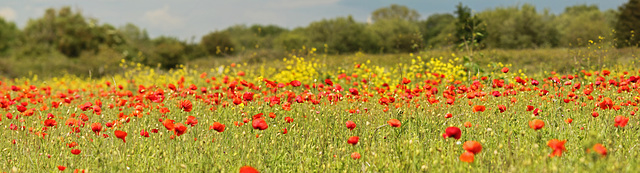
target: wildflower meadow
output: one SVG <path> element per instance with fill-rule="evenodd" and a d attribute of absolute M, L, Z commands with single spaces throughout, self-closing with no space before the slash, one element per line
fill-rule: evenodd
<path fill-rule="evenodd" d="M 638 114 L 640 69 L 633 65 L 639 59 L 633 59 L 628 63 L 567 73 L 544 71 L 527 74 L 509 64 L 493 63 L 483 67 L 484 71 L 471 74 L 463 69 L 461 58 L 453 54 L 448 57 L 428 58 L 420 54 L 396 55 L 407 63 L 383 64 L 374 62 L 365 54 L 350 55 L 341 65 L 330 65 L 312 50 L 303 55 L 291 55 L 268 66 L 233 63 L 210 69 L 190 68 L 186 66 L 170 71 L 160 71 L 124 60 L 120 62 L 121 73 L 112 76 L 96 78 L 82 78 L 71 75 L 39 80 L 37 76 L 0 80 L 0 149 L 0 170 L 20 172 L 47 172 L 68 171 L 109 172 L 116 170 L 138 172 L 235 172 L 239 171 L 282 172 L 533 172 L 539 171 L 582 172 L 632 172 L 638 169 Z"/>

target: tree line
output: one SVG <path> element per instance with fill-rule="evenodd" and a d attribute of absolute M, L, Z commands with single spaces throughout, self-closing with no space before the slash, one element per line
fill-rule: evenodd
<path fill-rule="evenodd" d="M 535 6 L 528 4 L 518 6 L 498 7 L 477 12 L 460 3 L 454 9 L 452 13 L 433 14 L 424 18 L 415 10 L 403 5 L 393 5 L 372 11 L 370 21 L 362 22 L 354 20 L 352 16 L 339 17 L 311 22 L 308 26 L 289 29 L 274 25 L 235 25 L 222 30 L 213 31 L 197 40 L 181 40 L 175 37 L 165 36 L 150 38 L 145 30 L 133 24 L 116 27 L 106 23 L 99 23 L 97 19 L 83 17 L 81 13 L 68 7 L 57 9 L 49 8 L 40 18 L 30 19 L 24 28 L 20 29 L 13 23 L 0 18 L 0 68 L 0 73 L 11 75 L 24 75 L 24 72 L 10 71 L 21 66 L 15 64 L 26 61 L 43 63 L 24 67 L 42 71 L 57 67 L 75 69 L 83 73 L 93 69 L 95 74 L 109 73 L 118 69 L 114 67 L 98 67 L 105 64 L 116 64 L 122 59 L 165 69 L 169 69 L 188 61 L 205 57 L 223 57 L 250 50 L 290 51 L 297 49 L 314 47 L 329 54 L 336 54 L 357 52 L 374 53 L 393 53 L 427 51 L 433 49 L 447 49 L 468 50 L 493 48 L 504 49 L 518 49 L 568 47 L 579 47 L 587 45 L 589 40 L 593 41 L 607 39 L 609 44 L 619 47 L 638 46 L 640 41 L 635 35 L 634 30 L 640 30 L 640 0 L 631 0 L 617 9 L 601 10 L 595 5 L 578 5 L 567 7 L 561 14 L 553 14 L 546 9 L 538 10 Z"/>

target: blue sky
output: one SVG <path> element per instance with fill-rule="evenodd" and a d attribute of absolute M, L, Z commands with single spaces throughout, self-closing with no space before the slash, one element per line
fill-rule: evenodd
<path fill-rule="evenodd" d="M 129 23 L 133 23 L 147 30 L 151 37 L 166 35 L 178 37 L 185 40 L 195 36 L 197 41 L 203 35 L 216 30 L 221 30 L 236 24 L 273 24 L 289 28 L 305 26 L 314 21 L 342 16 L 352 15 L 356 20 L 365 22 L 373 10 L 388 6 L 393 3 L 407 6 L 418 11 L 423 19 L 434 13 L 452 13 L 456 4 L 461 2 L 475 11 L 480 11 L 492 8 L 519 5 L 526 3 L 533 4 L 540 10 L 547 8 L 556 14 L 560 13 L 568 6 L 580 4 L 597 4 L 601 10 L 610 9 L 616 9 L 629 0 L 517 0 L 513 1 L 505 0 L 367 0 L 224 0 L 183 0 L 179 1 L 169 0 L 3 0 L 0 4 L 0 15 L 7 20 L 14 21 L 20 28 L 24 27 L 30 18 L 40 18 L 44 13 L 45 9 L 52 7 L 57 8 L 64 6 L 70 6 L 75 10 L 80 10 L 85 17 L 97 18 L 100 23 L 109 23 L 117 27 Z"/>

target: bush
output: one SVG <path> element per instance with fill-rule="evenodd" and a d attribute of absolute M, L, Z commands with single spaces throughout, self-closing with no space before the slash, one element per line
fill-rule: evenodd
<path fill-rule="evenodd" d="M 209 54 L 209 55 L 216 56 L 223 56 L 231 54 L 234 52 L 234 46 L 228 33 L 224 32 L 212 32 L 202 37 L 200 44 Z"/>
<path fill-rule="evenodd" d="M 424 45 L 422 36 L 419 28 L 416 23 L 411 22 L 406 20 L 394 19 L 389 19 L 385 20 L 380 20 L 376 22 L 372 25 L 367 28 L 379 39 L 377 43 L 380 48 L 378 52 L 382 53 L 414 52 L 420 50 Z"/>

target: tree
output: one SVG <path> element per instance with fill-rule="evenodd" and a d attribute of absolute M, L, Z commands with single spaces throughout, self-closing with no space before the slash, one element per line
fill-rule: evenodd
<path fill-rule="evenodd" d="M 640 46 L 640 39 L 636 35 L 640 30 L 640 0 L 631 0 L 619 8 L 620 14 L 618 15 L 618 19 L 617 23 L 615 27 L 616 32 L 615 36 L 619 43 L 617 45 L 618 47 L 633 46 Z"/>
<path fill-rule="evenodd" d="M 451 14 L 446 13 L 444 14 L 435 14 L 431 15 L 424 21 L 420 23 L 420 30 L 423 36 L 424 41 L 428 46 L 433 47 L 439 44 L 444 44 L 436 38 L 442 33 L 446 31 L 447 27 L 455 22 L 455 17 Z"/>
<path fill-rule="evenodd" d="M 387 19 L 378 21 L 369 27 L 369 28 L 377 37 L 379 41 L 378 45 L 380 48 L 380 53 L 393 52 L 393 53 L 402 52 L 414 52 L 420 50 L 423 46 L 424 41 L 422 36 L 420 32 L 420 29 L 416 23 L 405 20 L 395 19 Z"/>
<path fill-rule="evenodd" d="M 20 32 L 17 28 L 15 24 L 16 23 L 5 21 L 1 16 L 0 19 L 0 55 L 1 55 L 7 52 L 12 47 L 16 45 L 19 40 L 18 36 L 19 36 Z"/>
<path fill-rule="evenodd" d="M 202 37 L 200 44 L 209 54 L 210 55 L 217 56 L 221 56 L 231 54 L 234 52 L 234 46 L 228 33 L 224 32 L 212 32 Z"/>
<path fill-rule="evenodd" d="M 299 28 L 292 31 L 283 33 L 276 37 L 274 41 L 275 44 L 278 49 L 287 51 L 300 48 L 303 46 L 310 46 L 310 39 L 307 35 L 305 29 L 306 28 Z"/>
<path fill-rule="evenodd" d="M 458 40 L 457 43 L 464 47 L 468 52 L 472 53 L 472 50 L 475 48 L 481 47 L 480 43 L 486 35 L 485 27 L 482 24 L 482 20 L 477 17 L 477 15 L 472 16 L 470 7 L 464 6 L 460 2 L 456 7 L 455 13 L 457 18 L 456 27 L 457 28 L 456 32 L 456 36 Z"/>
<path fill-rule="evenodd" d="M 267 25 L 265 26 L 257 24 L 255 24 L 250 27 L 250 28 L 253 33 L 260 37 L 275 36 L 276 36 L 283 32 L 287 31 L 287 29 L 281 27 L 276 25 Z"/>
<path fill-rule="evenodd" d="M 489 34 L 484 38 L 483 42 L 487 47 L 513 49 L 528 48 L 553 47 L 557 45 L 558 41 L 558 32 L 552 23 L 553 19 L 553 16 L 549 15 L 548 12 L 543 15 L 538 14 L 535 6 L 529 4 L 525 4 L 520 7 L 516 6 L 508 7 L 500 7 L 477 14 L 486 24 L 486 32 Z"/>
<path fill-rule="evenodd" d="M 397 19 L 411 21 L 415 22 L 416 21 L 420 18 L 420 14 L 415 10 L 402 5 L 392 4 L 391 6 L 378 9 L 373 12 L 371 18 L 372 21 L 375 22 L 382 20 L 389 19 Z"/>
<path fill-rule="evenodd" d="M 601 12 L 596 5 L 577 5 L 573 6 L 567 7 L 563 13 L 557 17 L 555 24 L 559 33 L 560 38 L 558 39 L 561 45 L 566 47 L 571 46 L 577 46 L 586 45 L 589 39 L 595 41 L 601 37 L 606 36 L 613 28 L 609 23 L 605 13 Z"/>
<path fill-rule="evenodd" d="M 372 35 L 365 30 L 366 25 L 362 23 L 358 23 L 350 16 L 346 17 L 339 17 L 334 19 L 324 20 L 313 22 L 305 28 L 305 30 L 311 42 L 316 44 L 309 46 L 321 47 L 325 44 L 327 44 L 331 53 L 336 53 L 355 52 L 361 50 L 367 51 L 368 50 L 374 50 L 376 46 L 372 40 Z"/>
<path fill-rule="evenodd" d="M 118 34 L 115 34 L 115 29 L 109 25 L 97 25 L 97 20 L 94 19 L 90 20 L 85 19 L 79 12 L 72 12 L 71 7 L 64 7 L 57 11 L 51 8 L 47 9 L 43 17 L 35 20 L 30 20 L 24 30 L 24 34 L 29 44 L 43 44 L 57 50 L 68 57 L 78 57 L 82 51 L 98 51 L 99 44 L 105 44 L 110 46 L 120 44 L 122 40 Z"/>
<path fill-rule="evenodd" d="M 180 64 L 184 63 L 186 59 L 185 54 L 186 56 L 185 47 L 186 47 L 185 43 L 173 37 L 168 37 L 162 36 L 152 40 L 154 47 L 152 54 L 143 62 L 147 65 L 154 66 L 160 64 L 162 68 L 167 69 L 173 68 Z"/>

